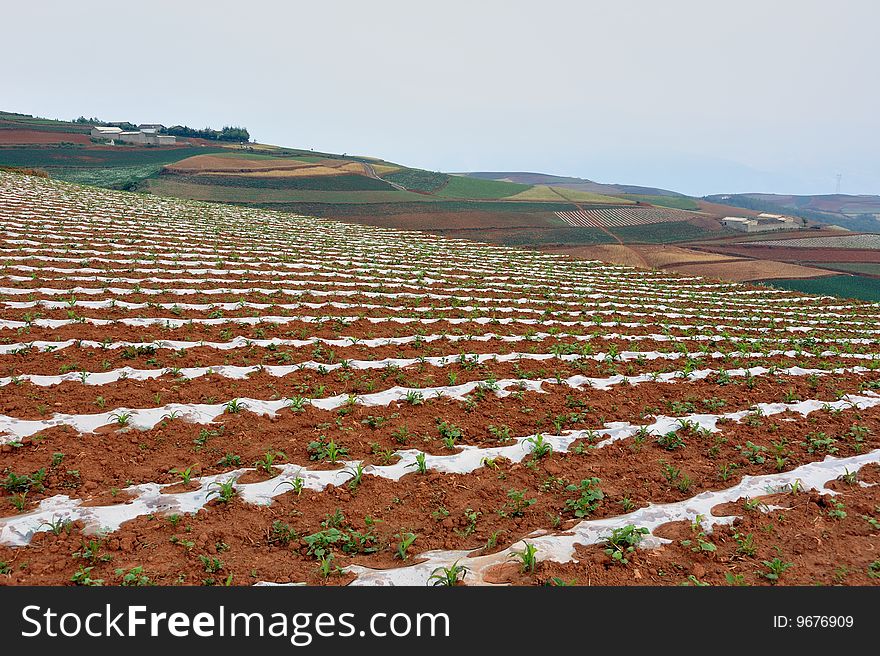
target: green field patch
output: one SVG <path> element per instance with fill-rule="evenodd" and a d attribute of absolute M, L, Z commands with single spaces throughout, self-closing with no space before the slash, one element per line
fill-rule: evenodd
<path fill-rule="evenodd" d="M 626 194 L 621 196 L 622 198 L 658 206 L 691 211 L 699 209 L 699 206 L 693 198 L 677 196 L 654 195 Z"/>
<path fill-rule="evenodd" d="M 551 187 L 547 185 L 535 185 L 526 190 L 507 198 L 506 200 L 516 200 L 557 201 L 565 199 L 575 202 L 582 203 L 606 203 L 621 204 L 628 201 L 622 201 L 618 198 L 612 197 L 590 192 L 555 187 Z"/>
<path fill-rule="evenodd" d="M 527 246 L 539 244 L 551 244 L 584 245 L 614 243 L 613 239 L 607 234 L 598 228 L 572 227 L 515 230 L 508 233 L 490 233 L 487 239 L 500 244 L 511 246 Z"/>
<path fill-rule="evenodd" d="M 51 178 L 69 182 L 108 188 L 112 189 L 135 190 L 142 181 L 158 174 L 163 164 L 149 164 L 144 166 L 126 167 L 122 166 L 103 168 L 88 167 L 82 168 L 67 168 L 59 167 L 48 169 Z"/>
<path fill-rule="evenodd" d="M 837 270 L 841 270 L 859 274 L 865 274 L 871 276 L 880 276 L 880 263 L 860 262 L 812 262 L 807 265 L 822 268 L 832 268 Z"/>
<path fill-rule="evenodd" d="M 514 195 L 529 189 L 531 185 L 526 185 L 500 181 L 486 180 L 461 176 L 450 176 L 446 185 L 434 192 L 438 196 L 448 198 L 473 199 L 500 199 Z"/>
<path fill-rule="evenodd" d="M 343 191 L 393 191 L 393 187 L 382 181 L 355 174 L 307 176 L 267 176 L 263 177 L 253 176 L 215 175 L 205 175 L 184 176 L 178 175 L 173 176 L 172 181 L 183 183 L 209 186 L 232 187 L 252 189 L 296 190 Z"/>
<path fill-rule="evenodd" d="M 404 169 L 383 175 L 382 178 L 391 182 L 401 185 L 409 190 L 428 192 L 432 192 L 441 187 L 449 181 L 451 176 L 443 173 L 429 171 L 417 169 Z"/>
<path fill-rule="evenodd" d="M 854 275 L 841 275 L 817 278 L 799 279 L 775 279 L 762 281 L 762 283 L 776 287 L 809 294 L 828 295 L 843 298 L 852 298 L 870 301 L 880 301 L 880 279 Z"/>
<path fill-rule="evenodd" d="M 421 200 L 425 197 L 412 193 L 393 190 L 387 191 L 328 191 L 301 189 L 274 189 L 261 187 L 224 186 L 188 183 L 176 181 L 174 176 L 161 176 L 157 178 L 148 180 L 146 190 L 157 195 L 196 200 L 231 203 L 262 204 L 313 203 L 351 204 L 372 203 L 391 203 L 410 200 Z"/>
<path fill-rule="evenodd" d="M 199 147 L 167 148 L 142 148 L 125 146 L 102 148 L 87 148 L 78 146 L 64 147 L 6 147 L 0 148 L 0 165 L 43 168 L 52 167 L 59 167 L 67 169 L 89 167 L 99 168 L 120 166 L 131 167 L 172 163 L 195 155 L 214 154 L 223 152 L 219 149 Z"/>
<path fill-rule="evenodd" d="M 608 228 L 611 232 L 617 236 L 625 243 L 668 243 L 691 240 L 705 237 L 709 235 L 718 236 L 725 234 L 721 232 L 712 232 L 684 221 L 680 222 L 676 221 L 634 226 Z"/>

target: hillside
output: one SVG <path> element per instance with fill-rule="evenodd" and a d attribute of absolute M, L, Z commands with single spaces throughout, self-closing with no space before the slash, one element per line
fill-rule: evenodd
<path fill-rule="evenodd" d="M 145 193 L 156 196 L 213 202 L 343 220 L 358 224 L 423 231 L 445 236 L 562 253 L 577 257 L 742 280 L 819 277 L 842 273 L 865 279 L 880 275 L 873 271 L 855 272 L 841 267 L 848 253 L 824 262 L 791 256 L 789 251 L 740 248 L 750 237 L 724 228 L 718 219 L 731 214 L 750 217 L 770 205 L 765 198 L 758 209 L 743 209 L 658 188 L 595 182 L 587 179 L 530 172 L 485 172 L 454 174 L 424 170 L 373 157 L 329 153 L 250 142 L 221 141 L 202 138 L 217 132 L 176 130 L 180 135 L 172 146 L 124 144 L 91 138 L 89 123 L 61 121 L 0 112 L 0 166 L 43 170 L 52 179 Z M 870 205 L 852 203 L 835 206 L 825 203 L 820 210 L 864 211 Z M 841 214 L 837 223 L 864 219 Z M 858 285 L 846 284 L 840 289 L 858 291 Z M 709 252 L 725 256 L 720 263 Z"/>
<path fill-rule="evenodd" d="M 761 211 L 783 213 L 801 217 L 826 224 L 833 224 L 850 230 L 862 232 L 880 232 L 880 195 L 848 195 L 842 194 L 820 195 L 788 195 L 757 193 L 750 194 L 723 194 L 704 197 L 705 200 L 737 207 Z"/>
<path fill-rule="evenodd" d="M 576 178 L 564 179 L 538 174 L 511 174 L 511 180 L 495 180 L 486 175 L 457 175 L 428 171 L 374 158 L 316 152 L 256 143 L 219 143 L 197 138 L 180 138 L 174 147 L 145 147 L 105 143 L 88 138 L 89 125 L 0 113 L 0 165 L 41 169 L 55 179 L 144 192 L 160 196 L 229 203 L 346 220 L 352 222 L 423 230 L 445 235 L 531 247 L 562 244 L 584 245 L 638 241 L 661 243 L 726 234 L 713 216 L 685 197 L 660 189 L 599 184 Z M 604 208 L 615 208 L 615 221 L 605 220 Z M 587 222 L 569 219 L 581 211 L 590 216 Z M 655 206 L 681 212 L 651 212 Z"/>
<path fill-rule="evenodd" d="M 4 585 L 248 586 L 257 584 L 390 585 L 877 585 L 877 524 L 880 514 L 880 405 L 875 305 L 605 264 L 461 240 L 249 208 L 129 193 L 0 171 L 0 452 L 0 581 Z"/>

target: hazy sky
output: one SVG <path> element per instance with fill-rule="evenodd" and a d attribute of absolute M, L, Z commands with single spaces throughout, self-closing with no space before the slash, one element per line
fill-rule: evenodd
<path fill-rule="evenodd" d="M 49 1 L 2 3 L 3 60 L 0 76 L 0 109 L 68 119 L 84 114 L 110 120 L 203 126 L 245 125 L 259 141 L 336 152 L 366 154 L 438 171 L 493 170 L 538 171 L 598 180 L 660 186 L 692 194 L 753 191 L 832 193 L 839 172 L 844 193 L 880 193 L 880 3 L 875 0 L 737 0 L 471 1 L 361 0 L 198 2 L 156 0 L 138 3 Z"/>

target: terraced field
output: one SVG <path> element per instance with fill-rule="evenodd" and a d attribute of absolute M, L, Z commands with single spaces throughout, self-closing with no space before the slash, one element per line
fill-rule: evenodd
<path fill-rule="evenodd" d="M 495 247 L 461 240 L 264 211 L 100 190 L 0 172 L 0 484 L 0 584 L 235 584 L 279 583 L 378 584 L 875 584 L 879 581 L 880 481 L 880 413 L 877 306 Z"/>
<path fill-rule="evenodd" d="M 598 208 L 583 210 L 556 212 L 557 216 L 570 225 L 585 227 L 599 227 L 614 228 L 674 222 L 684 222 L 693 216 L 684 211 L 673 209 L 657 207 L 612 207 L 610 208 Z"/>

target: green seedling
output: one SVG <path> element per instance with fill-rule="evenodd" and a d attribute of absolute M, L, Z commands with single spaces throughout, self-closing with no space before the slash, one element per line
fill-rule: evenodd
<path fill-rule="evenodd" d="M 778 557 L 776 557 L 769 561 L 766 560 L 762 561 L 762 565 L 766 568 L 766 572 L 759 572 L 759 574 L 770 581 L 774 584 L 778 582 L 785 571 L 794 566 L 793 563 L 784 561 Z"/>
<path fill-rule="evenodd" d="M 426 461 L 426 454 L 422 453 L 418 453 L 415 457 L 415 462 L 409 464 L 407 467 L 415 467 L 419 474 L 426 474 L 427 470 Z"/>
<path fill-rule="evenodd" d="M 524 574 L 527 573 L 534 573 L 537 562 L 536 556 L 537 548 L 533 544 L 524 542 L 524 548 L 520 551 L 514 551 L 510 554 L 509 558 L 515 559 L 520 561 L 520 572 Z"/>
<path fill-rule="evenodd" d="M 599 478 L 583 479 L 578 485 L 572 484 L 568 485 L 565 489 L 570 492 L 580 492 L 579 498 L 566 500 L 565 504 L 567 509 L 573 513 L 575 517 L 582 518 L 593 513 L 604 498 L 604 492 L 598 487 L 601 482 Z"/>
<path fill-rule="evenodd" d="M 121 585 L 127 587 L 141 587 L 154 585 L 149 577 L 144 574 L 143 566 L 136 566 L 127 571 L 121 568 L 115 569 L 115 574 L 122 577 Z"/>
<path fill-rule="evenodd" d="M 404 561 L 408 559 L 408 550 L 416 540 L 416 534 L 410 532 L 406 533 L 401 531 L 398 535 L 398 545 L 395 556 Z"/>
<path fill-rule="evenodd" d="M 469 570 L 466 566 L 460 565 L 458 561 L 447 567 L 439 567 L 433 570 L 427 581 L 428 585 L 433 587 L 442 586 L 447 586 L 451 587 L 456 586 L 465 578 Z"/>
<path fill-rule="evenodd" d="M 509 500 L 499 512 L 501 517 L 522 517 L 529 507 L 537 502 L 537 498 L 526 499 L 527 489 L 520 490 L 510 489 L 507 494 Z"/>
<path fill-rule="evenodd" d="M 194 471 L 194 466 L 190 466 L 183 470 L 171 469 L 170 473 L 180 476 L 182 483 L 187 484 L 187 485 L 191 482 Z"/>
<path fill-rule="evenodd" d="M 217 500 L 223 503 L 228 503 L 237 495 L 237 491 L 234 486 L 236 480 L 231 479 L 221 482 L 217 481 L 212 482 L 208 487 L 208 493 L 205 498 L 208 500 L 216 496 Z"/>
<path fill-rule="evenodd" d="M 625 565 L 629 563 L 628 556 L 633 553 L 638 545 L 649 532 L 648 528 L 642 527 L 637 527 L 631 524 L 620 528 L 614 529 L 609 537 L 605 538 L 606 546 L 604 553 L 610 557 L 613 562 Z"/>
<path fill-rule="evenodd" d="M 535 436 L 527 439 L 526 442 L 530 443 L 532 446 L 530 450 L 533 458 L 538 459 L 542 458 L 552 453 L 553 449 L 552 445 L 545 441 L 543 434 L 538 434 Z"/>

